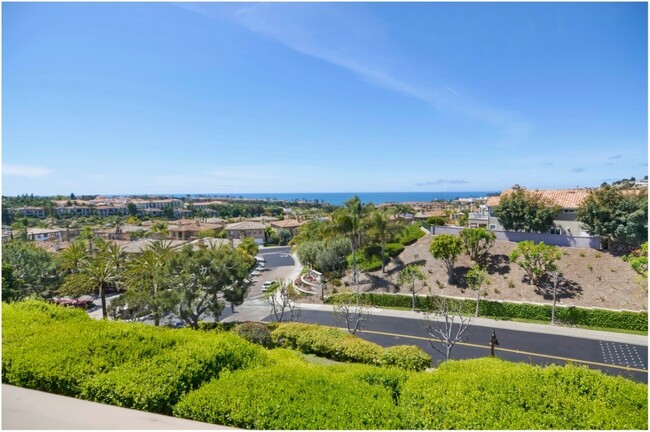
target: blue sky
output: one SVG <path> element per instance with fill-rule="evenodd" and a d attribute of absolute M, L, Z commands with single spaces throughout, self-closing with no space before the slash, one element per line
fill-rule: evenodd
<path fill-rule="evenodd" d="M 199 3 L 2 3 L 2 193 L 74 194 L 402 191 L 502 190 L 516 183 L 531 188 L 570 188 L 648 174 L 648 88 L 647 5 L 643 3 L 417 3 L 221 4 Z"/>

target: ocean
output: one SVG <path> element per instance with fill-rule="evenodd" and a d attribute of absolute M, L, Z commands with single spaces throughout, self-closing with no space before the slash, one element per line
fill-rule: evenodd
<path fill-rule="evenodd" d="M 355 196 L 359 196 L 363 203 L 372 203 L 374 204 L 408 202 L 429 202 L 435 200 L 453 200 L 459 198 L 471 198 L 484 197 L 491 193 L 499 193 L 499 191 L 468 191 L 466 192 L 356 192 L 334 193 L 240 193 L 218 194 L 188 194 L 193 198 L 217 198 L 221 197 L 259 199 L 268 199 L 292 201 L 296 200 L 303 201 L 314 201 L 325 202 L 337 206 L 342 204 Z M 177 197 L 186 197 L 186 194 L 171 195 Z"/>

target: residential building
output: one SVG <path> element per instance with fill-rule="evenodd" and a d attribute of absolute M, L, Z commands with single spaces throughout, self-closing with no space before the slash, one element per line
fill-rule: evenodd
<path fill-rule="evenodd" d="M 55 210 L 56 214 L 61 216 L 65 215 L 82 216 L 91 216 L 93 212 L 93 208 L 89 206 L 83 206 L 71 205 L 73 206 L 57 207 Z"/>
<path fill-rule="evenodd" d="M 63 238 L 63 234 L 66 230 L 56 229 L 34 228 L 27 228 L 27 239 L 33 241 L 39 242 L 48 241 L 61 241 Z"/>
<path fill-rule="evenodd" d="M 290 230 L 292 237 L 296 235 L 300 226 L 306 223 L 304 222 L 300 222 L 294 219 L 286 219 L 284 220 L 270 221 L 270 226 L 276 230 L 285 229 Z"/>
<path fill-rule="evenodd" d="M 137 210 L 152 209 L 162 209 L 166 207 L 179 208 L 183 208 L 183 201 L 179 199 L 162 199 L 152 200 L 136 199 L 132 199 L 130 202 L 136 205 Z"/>
<path fill-rule="evenodd" d="M 487 228 L 489 221 L 489 209 L 487 205 L 481 204 L 477 210 L 479 211 L 469 212 L 468 217 L 468 226 L 471 228 Z"/>
<path fill-rule="evenodd" d="M 169 225 L 168 230 L 170 238 L 178 240 L 190 240 L 199 237 L 200 233 L 212 230 L 219 232 L 224 229 L 224 224 L 201 223 L 197 221 L 189 220 L 181 220 L 170 226 Z"/>
<path fill-rule="evenodd" d="M 26 217 L 30 217 L 43 218 L 45 217 L 45 209 L 41 207 L 25 206 L 21 208 L 15 208 L 9 209 L 9 212 L 15 215 Z"/>
<path fill-rule="evenodd" d="M 128 214 L 128 210 L 126 206 L 101 205 L 94 208 L 96 209 L 97 215 L 102 217 L 115 216 L 123 216 Z"/>
<path fill-rule="evenodd" d="M 554 218 L 553 225 L 549 232 L 553 234 L 573 236 L 589 236 L 581 224 L 576 218 L 576 211 L 583 201 L 589 195 L 589 191 L 585 189 L 569 189 L 565 190 L 529 190 L 528 192 L 536 195 L 548 202 L 559 207 L 560 209 Z M 499 196 L 489 197 L 487 202 L 488 212 L 488 228 L 494 230 L 504 230 L 498 219 L 494 214 L 494 210 L 502 198 L 513 192 L 513 189 L 508 189 Z"/>
<path fill-rule="evenodd" d="M 248 237 L 252 238 L 260 245 L 264 243 L 265 230 L 266 226 L 261 222 L 244 221 L 228 225 L 226 227 L 227 238 L 231 240 L 238 239 L 242 239 Z"/>

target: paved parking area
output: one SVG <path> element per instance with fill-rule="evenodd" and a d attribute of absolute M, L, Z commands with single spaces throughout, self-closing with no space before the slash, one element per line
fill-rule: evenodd
<path fill-rule="evenodd" d="M 290 247 L 278 247 L 276 248 L 261 248 L 257 256 L 263 259 L 258 265 L 252 273 L 251 278 L 253 283 L 246 300 L 257 300 L 263 298 L 262 286 L 265 281 L 272 281 L 280 279 L 284 280 L 290 277 L 295 270 L 296 262 L 290 254 Z"/>

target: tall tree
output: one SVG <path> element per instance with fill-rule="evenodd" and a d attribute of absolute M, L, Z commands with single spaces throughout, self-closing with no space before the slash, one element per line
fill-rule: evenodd
<path fill-rule="evenodd" d="M 591 191 L 577 210 L 576 214 L 577 218 L 585 227 L 590 234 L 600 237 L 603 247 L 607 248 L 611 241 L 639 245 L 648 239 L 648 201 L 647 192 L 637 194 L 625 194 L 618 188 L 608 186 Z"/>
<path fill-rule="evenodd" d="M 506 230 L 532 232 L 548 232 L 552 226 L 555 215 L 560 209 L 559 207 L 542 199 L 541 195 L 519 188 L 506 196 L 501 198 L 498 206 L 495 208 L 494 213 L 498 218 L 500 223 Z"/>
<path fill-rule="evenodd" d="M 135 203 L 130 202 L 126 204 L 128 215 L 132 217 L 137 217 L 138 213 L 138 209 Z"/>
<path fill-rule="evenodd" d="M 362 203 L 359 197 L 356 196 L 346 202 L 343 207 L 336 211 L 333 216 L 333 226 L 336 231 L 350 239 L 352 248 L 352 261 L 353 283 L 356 287 L 357 295 L 357 307 L 359 303 L 359 277 L 356 256 L 356 252 L 360 249 L 362 241 L 362 237 L 365 227 L 364 219 L 366 212 Z"/>
<path fill-rule="evenodd" d="M 173 255 L 168 271 L 171 276 L 171 284 L 174 302 L 174 311 L 176 315 L 194 329 L 198 328 L 199 319 L 212 315 L 217 320 L 224 306 L 219 295 L 225 295 L 227 290 L 245 297 L 246 279 L 248 268 L 243 255 L 227 244 L 212 248 L 201 248 L 195 249 L 188 245 L 178 253 Z"/>
<path fill-rule="evenodd" d="M 102 305 L 102 315 L 105 320 L 107 318 L 106 289 L 111 285 L 115 286 L 121 281 L 121 274 L 120 269 L 122 265 L 122 255 L 115 252 L 109 244 L 101 244 L 96 252 L 89 252 L 81 262 L 78 272 L 67 275 L 64 281 L 61 291 L 67 294 L 74 295 L 78 295 L 87 294 L 93 292 L 98 292 L 100 296 Z"/>
<path fill-rule="evenodd" d="M 3 263 L 2 266 L 2 302 L 10 302 L 18 300 L 23 296 L 23 281 L 14 275 L 14 270 L 11 265 Z"/>
<path fill-rule="evenodd" d="M 416 288 L 416 281 L 423 281 L 425 278 L 424 274 L 418 265 L 407 265 L 400 273 L 397 280 L 397 286 L 406 286 L 412 295 L 412 310 L 415 311 L 416 307 L 416 295 L 423 287 Z"/>
<path fill-rule="evenodd" d="M 462 252 L 462 242 L 459 237 L 449 234 L 440 234 L 442 235 L 435 236 L 431 242 L 429 250 L 433 257 L 442 261 L 447 270 L 448 278 L 448 283 L 453 283 L 454 279 L 454 269 L 455 261 Z"/>
<path fill-rule="evenodd" d="M 532 241 L 523 241 L 518 244 L 509 257 L 510 261 L 519 265 L 527 274 L 529 283 L 538 287 L 543 276 L 549 272 L 556 270 L 556 266 L 555 262 L 562 258 L 562 254 L 559 248 L 555 246 L 547 245 L 542 242 L 536 244 Z"/>
<path fill-rule="evenodd" d="M 470 258 L 472 260 L 478 265 L 483 267 L 486 265 L 490 250 L 496 239 L 495 234 L 491 231 L 484 228 L 466 228 L 460 231 L 460 238 L 463 244 L 464 250 Z"/>
<path fill-rule="evenodd" d="M 9 265 L 12 269 L 12 275 L 15 280 L 20 282 L 13 287 L 19 287 L 20 291 L 16 295 L 18 299 L 35 295 L 40 296 L 46 296 L 58 287 L 60 282 L 58 268 L 59 270 L 59 264 L 55 256 L 38 247 L 31 242 L 14 239 L 2 243 L 2 261 L 3 265 Z"/>
<path fill-rule="evenodd" d="M 385 247 L 387 242 L 396 235 L 403 231 L 404 227 L 396 220 L 391 217 L 391 213 L 383 209 L 375 209 L 371 214 L 369 224 L 371 234 L 380 242 L 381 248 L 382 273 L 385 273 L 385 265 L 386 261 L 385 254 Z"/>
<path fill-rule="evenodd" d="M 71 244 L 68 248 L 64 249 L 60 254 L 61 269 L 65 271 L 66 274 L 78 272 L 81 264 L 84 259 L 86 259 L 88 252 L 85 242 L 81 240 L 77 240 Z"/>
<path fill-rule="evenodd" d="M 126 263 L 125 274 L 125 284 L 127 288 L 126 298 L 131 297 L 133 305 L 137 305 L 144 311 L 148 311 L 153 314 L 154 325 L 158 326 L 162 317 L 167 310 L 165 296 L 161 298 L 160 293 L 169 285 L 169 279 L 166 270 L 172 251 L 170 243 L 160 240 L 154 240 L 140 254 L 132 258 Z"/>

